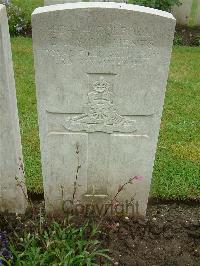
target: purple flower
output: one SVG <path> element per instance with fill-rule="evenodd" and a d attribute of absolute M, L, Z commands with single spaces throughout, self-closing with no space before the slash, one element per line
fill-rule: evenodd
<path fill-rule="evenodd" d="M 6 236 L 6 232 L 4 232 L 0 231 L 0 257 L 1 257 L 8 261 L 12 259 L 12 254 L 9 248 L 9 244 Z M 0 260 L 0 265 L 3 265 L 3 263 L 1 259 Z"/>
<path fill-rule="evenodd" d="M 133 182 L 133 180 L 141 180 L 145 178 L 142 176 L 133 176 L 135 177 L 131 177 L 129 180 L 129 183 L 132 184 Z"/>

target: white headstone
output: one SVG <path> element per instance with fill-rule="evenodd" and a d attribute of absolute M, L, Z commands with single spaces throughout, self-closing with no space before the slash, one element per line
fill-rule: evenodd
<path fill-rule="evenodd" d="M 15 86 L 11 53 L 10 38 L 8 28 L 8 24 L 5 5 L 0 5 L 0 211 L 6 211 L 16 213 L 24 213 L 26 208 L 27 203 L 26 188 L 24 182 L 23 160 L 22 157 L 21 143 L 19 126 Z"/>
<path fill-rule="evenodd" d="M 190 17 L 192 6 L 193 0 L 181 0 L 181 5 L 179 6 L 174 6 L 172 12 L 172 13 L 176 19 L 177 24 L 182 25 L 188 25 Z"/>
<path fill-rule="evenodd" d="M 196 17 L 195 26 L 200 26 L 200 0 L 198 0 L 197 4 L 197 8 Z"/>
<path fill-rule="evenodd" d="M 105 204 L 111 201 L 121 185 L 134 176 L 143 176 L 142 180 L 126 185 L 117 197 L 120 203 L 129 202 L 134 197 L 135 207 L 140 215 L 144 216 L 146 210 L 156 149 L 169 66 L 175 24 L 175 20 L 171 14 L 156 10 L 132 5 L 112 3 L 77 3 L 45 7 L 36 9 L 32 16 L 33 36 L 40 133 L 46 210 L 56 212 L 61 210 L 63 202 L 75 199 L 83 204 L 89 202 Z M 131 216 L 133 210 L 133 206 L 127 210 Z"/>

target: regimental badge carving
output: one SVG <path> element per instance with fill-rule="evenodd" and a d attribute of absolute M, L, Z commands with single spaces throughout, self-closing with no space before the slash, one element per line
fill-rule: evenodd
<path fill-rule="evenodd" d="M 76 131 L 74 132 L 84 131 L 89 133 L 96 132 L 102 132 L 110 134 L 114 132 L 130 133 L 137 130 L 136 125 L 136 121 L 120 115 L 117 111 L 113 101 L 113 94 L 110 89 L 111 89 L 111 84 L 101 77 L 98 81 L 94 82 L 92 91 L 88 92 L 88 102 L 86 108 L 86 112 L 83 114 L 66 120 L 64 126 L 68 131 Z"/>

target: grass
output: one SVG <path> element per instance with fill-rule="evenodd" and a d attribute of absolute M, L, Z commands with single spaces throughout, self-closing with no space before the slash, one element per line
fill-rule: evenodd
<path fill-rule="evenodd" d="M 87 234 L 87 224 L 79 228 L 72 225 L 65 226 L 64 228 L 60 226 L 57 222 L 53 222 L 49 228 L 45 231 L 41 233 L 37 234 L 28 234 L 19 242 L 20 244 L 11 246 L 11 251 L 14 257 L 13 261 L 16 266 L 25 265 L 35 265 L 57 265 L 78 266 L 83 265 L 94 266 L 100 265 L 96 263 L 98 258 L 102 257 L 108 260 L 111 260 L 106 253 L 109 251 L 105 249 L 100 249 L 100 243 L 98 240 L 94 239 L 89 240 Z M 97 233 L 94 227 L 93 237 L 97 237 Z"/>
<path fill-rule="evenodd" d="M 89 225 L 89 221 L 83 224 L 78 226 L 66 219 L 56 222 L 53 220 L 40 220 L 40 225 L 38 220 L 31 221 L 31 228 L 30 225 L 30 221 L 25 224 L 19 219 L 19 225 L 24 229 L 20 232 L 15 231 L 13 234 L 7 235 L 7 233 L 0 230 L 0 265 L 11 265 L 20 266 L 24 265 L 28 266 L 37 265 L 43 266 L 48 265 L 85 266 L 109 265 L 105 263 L 112 261 L 108 254 L 109 250 L 102 248 L 102 243 L 98 239 L 102 235 L 95 224 Z M 104 262 L 104 265 L 100 263 Z M 1 263 L 3 260 L 4 264 Z"/>
<path fill-rule="evenodd" d="M 24 0 L 26 1 L 18 0 L 14 0 L 10 1 L 16 6 L 20 7 L 26 15 L 27 18 L 30 19 L 31 15 L 35 8 L 36 8 L 40 6 L 44 6 L 44 1 L 42 0 Z"/>
<path fill-rule="evenodd" d="M 13 56 L 15 76 L 17 92 L 20 123 L 21 132 L 22 138 L 24 161 L 25 162 L 26 180 L 27 186 L 29 191 L 36 192 L 42 192 L 41 164 L 40 161 L 39 140 L 37 119 L 36 102 L 35 90 L 34 75 L 33 59 L 32 50 L 32 42 L 30 38 L 23 38 L 18 37 L 12 39 L 13 49 Z"/>
<path fill-rule="evenodd" d="M 151 195 L 155 197 L 184 199 L 193 198 L 200 198 L 200 103 L 200 79 L 199 75 L 200 63 L 200 47 L 174 47 L 171 64 L 164 109 L 158 146 L 153 176 Z M 36 105 L 33 62 L 32 47 L 32 40 L 28 38 L 17 37 L 12 39 L 13 57 L 17 91 L 18 102 L 24 157 L 25 162 L 26 180 L 28 190 L 32 192 L 43 192 L 42 183 L 39 144 Z"/>
<path fill-rule="evenodd" d="M 178 198 L 182 199 L 187 198 L 200 198 L 200 112 L 200 105 L 198 104 L 200 101 L 200 79 L 199 75 L 200 63 L 200 48 L 182 47 L 174 47 L 173 52 L 168 83 L 164 109 L 159 140 L 157 153 L 154 170 L 154 176 L 152 186 L 152 195 L 157 197 L 168 198 Z"/>

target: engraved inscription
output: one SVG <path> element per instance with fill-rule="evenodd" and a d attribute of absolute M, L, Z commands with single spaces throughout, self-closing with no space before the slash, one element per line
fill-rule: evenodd
<path fill-rule="evenodd" d="M 102 132 L 110 134 L 114 132 L 130 133 L 137 130 L 136 125 L 136 121 L 132 120 L 120 115 L 117 111 L 113 101 L 113 95 L 110 90 L 111 84 L 101 77 L 98 81 L 94 82 L 92 91 L 88 92 L 88 102 L 86 107 L 86 111 L 84 114 L 77 116 L 73 118 L 69 118 L 65 121 L 64 126 L 67 130 L 71 131 L 75 131 L 96 132 Z"/>
<path fill-rule="evenodd" d="M 132 26 L 128 25 L 125 26 L 116 21 L 114 25 L 109 23 L 105 25 L 106 24 L 93 25 L 93 23 L 89 24 L 88 27 L 80 32 L 77 24 L 65 25 L 62 24 L 50 26 L 47 30 L 48 37 L 48 41 L 53 47 L 58 43 L 63 43 L 64 45 L 67 43 L 73 46 L 80 47 L 86 46 L 89 47 L 93 47 L 95 39 L 95 46 L 101 46 L 114 40 L 113 45 L 117 47 L 119 46 L 123 47 L 126 46 L 130 47 L 141 46 L 148 45 L 146 46 L 152 47 L 154 43 L 155 39 L 148 31 L 145 27 L 141 27 L 137 25 Z"/>
<path fill-rule="evenodd" d="M 153 32 L 151 32 L 143 26 L 142 27 L 135 24 L 131 26 L 129 25 L 122 25 L 118 22 L 105 24 L 98 24 L 94 26 L 93 23 L 89 23 L 88 27 L 80 32 L 78 24 L 72 24 L 64 25 L 58 21 L 55 22 L 46 29 L 46 37 L 47 41 L 45 41 L 44 45 L 40 47 L 40 52 L 48 55 L 56 64 L 71 65 L 78 59 L 80 64 L 85 66 L 86 63 L 91 64 L 102 64 L 121 65 L 125 65 L 131 68 L 146 61 L 151 65 L 151 58 L 159 58 L 158 49 L 155 48 L 155 41 L 157 35 Z"/>

